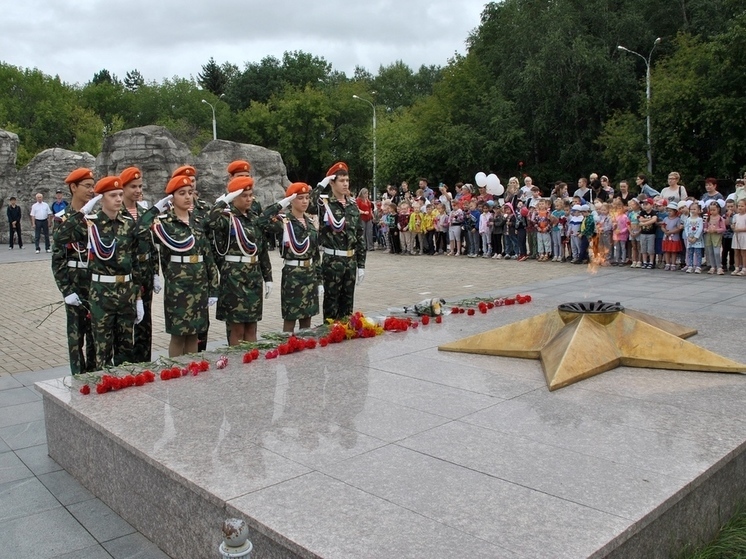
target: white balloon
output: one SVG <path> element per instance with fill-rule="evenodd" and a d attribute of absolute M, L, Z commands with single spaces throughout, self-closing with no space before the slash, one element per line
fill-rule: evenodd
<path fill-rule="evenodd" d="M 488 193 L 498 196 L 504 192 L 504 188 L 502 186 L 498 177 L 494 173 L 487 176 L 486 188 Z"/>
<path fill-rule="evenodd" d="M 475 176 L 475 180 L 476 184 L 480 187 L 484 187 L 487 183 L 487 175 L 483 172 L 478 172 Z"/>

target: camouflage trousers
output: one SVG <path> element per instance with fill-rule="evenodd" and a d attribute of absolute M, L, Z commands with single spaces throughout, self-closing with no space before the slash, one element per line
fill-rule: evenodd
<path fill-rule="evenodd" d="M 71 374 L 75 375 L 96 370 L 96 360 L 94 344 L 91 326 L 91 320 L 87 306 L 87 301 L 83 300 L 84 305 L 79 306 L 65 305 L 67 324 L 67 336 Z"/>
<path fill-rule="evenodd" d="M 339 319 L 349 316 L 353 313 L 355 282 L 356 284 L 356 259 L 343 257 L 324 254 L 322 264 L 322 278 L 324 287 L 323 310 L 323 319 Z"/>
<path fill-rule="evenodd" d="M 224 320 L 227 324 L 248 323 L 261 321 L 263 311 L 263 277 L 259 263 L 251 264 L 236 262 L 225 262 L 220 272 L 220 286 L 216 314 L 217 320 Z"/>
<path fill-rule="evenodd" d="M 142 294 L 142 298 L 144 309 L 144 317 L 142 321 L 134 326 L 134 344 L 132 354 L 128 361 L 135 363 L 144 362 L 148 362 L 151 360 L 152 344 L 152 310 L 153 290 L 151 285 L 144 288 Z"/>
<path fill-rule="evenodd" d="M 282 272 L 281 287 L 281 313 L 284 320 L 293 321 L 314 316 L 319 313 L 318 288 L 315 267 L 304 268 L 300 266 L 296 267 L 285 265 Z"/>
<path fill-rule="evenodd" d="M 90 309 L 92 317 L 92 329 L 96 358 L 96 368 L 100 370 L 111 364 L 117 365 L 130 360 L 132 356 L 133 347 L 134 325 L 136 318 L 136 286 L 131 282 L 109 284 L 92 281 L 90 291 Z"/>

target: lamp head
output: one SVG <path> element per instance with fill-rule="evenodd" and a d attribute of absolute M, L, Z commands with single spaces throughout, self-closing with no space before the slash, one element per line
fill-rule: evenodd
<path fill-rule="evenodd" d="M 202 99 L 201 102 L 206 104 L 208 102 L 204 99 Z"/>

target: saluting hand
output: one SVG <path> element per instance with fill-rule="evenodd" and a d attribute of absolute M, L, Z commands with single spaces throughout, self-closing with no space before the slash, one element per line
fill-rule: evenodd
<path fill-rule="evenodd" d="M 98 202 L 103 196 L 103 194 L 98 194 L 86 203 L 81 209 L 81 213 L 85 214 L 89 214 Z"/>

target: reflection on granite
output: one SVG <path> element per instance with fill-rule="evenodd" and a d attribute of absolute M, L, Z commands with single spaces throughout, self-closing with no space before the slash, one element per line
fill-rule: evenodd
<path fill-rule="evenodd" d="M 545 312 L 558 303 L 544 292 L 531 305 L 500 308 L 485 315 L 461 315 L 404 332 L 242 365 L 240 353 L 230 353 L 228 368 L 103 395 L 82 396 L 71 378 L 40 382 L 36 388 L 43 394 L 50 455 L 114 510 L 175 558 L 205 557 L 215 553 L 222 517 L 238 514 L 248 521 L 259 557 L 355 558 L 360 557 L 585 557 L 612 552 L 618 557 L 657 557 L 650 529 L 673 529 L 663 521 L 668 510 L 695 535 L 701 534 L 679 504 L 695 498 L 697 514 L 727 515 L 734 499 L 708 478 L 733 480 L 731 458 L 738 459 L 746 434 L 741 415 L 746 403 L 746 380 L 743 376 L 621 368 L 550 394 L 537 361 L 437 352 L 437 345 Z M 732 318 L 678 314 L 663 308 L 656 314 L 700 329 L 693 342 L 732 358 L 739 358 L 744 321 Z M 605 294 L 596 280 L 563 286 L 591 296 Z M 674 534 L 671 542 L 683 542 L 684 535 Z"/>

